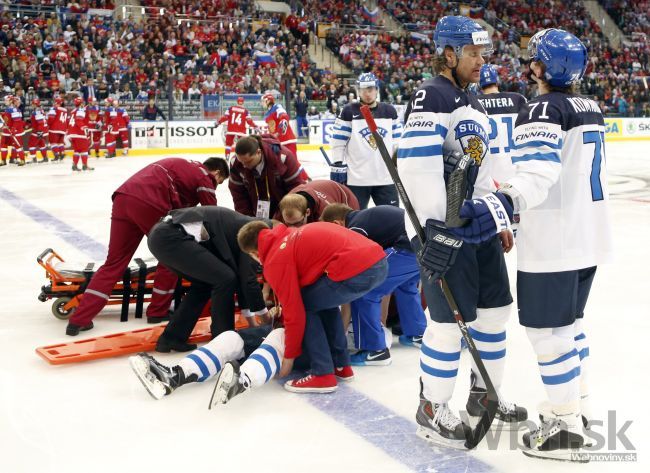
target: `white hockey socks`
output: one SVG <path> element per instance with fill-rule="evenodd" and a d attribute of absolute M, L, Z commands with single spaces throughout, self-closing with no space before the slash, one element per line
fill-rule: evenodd
<path fill-rule="evenodd" d="M 420 355 L 420 368 L 423 387 L 423 394 L 430 402 L 443 404 L 449 401 L 453 393 L 459 364 L 461 347 L 458 326 L 454 323 L 444 323 L 430 322 L 424 333 Z"/>
<path fill-rule="evenodd" d="M 227 331 L 222 333 L 205 345 L 195 350 L 184 358 L 178 363 L 186 377 L 192 374 L 198 375 L 198 381 L 202 382 L 216 375 L 222 368 L 226 362 L 239 359 L 244 357 L 244 343 L 242 338 L 234 331 Z"/>
<path fill-rule="evenodd" d="M 511 310 L 511 305 L 501 307 L 486 309 L 477 309 L 477 317 L 476 321 L 472 322 L 469 331 L 475 343 L 477 349 L 494 386 L 498 390 L 502 383 L 505 365 L 506 345 L 506 337 L 505 326 L 509 318 Z M 480 388 L 486 387 L 483 379 L 478 370 L 473 358 L 471 358 L 472 370 L 476 376 L 476 386 Z"/>
<path fill-rule="evenodd" d="M 574 338 L 575 334 L 574 324 L 562 327 L 537 329 L 533 328 L 527 328 L 527 333 L 537 355 L 540 372 L 549 400 L 556 414 L 573 413 L 579 412 L 580 385 L 580 360 Z"/>
<path fill-rule="evenodd" d="M 241 366 L 241 376 L 246 380 L 250 382 L 250 387 L 255 388 L 262 386 L 275 376 L 280 369 L 284 353 L 285 330 L 282 328 L 272 330 L 264 341 L 247 359 Z"/>

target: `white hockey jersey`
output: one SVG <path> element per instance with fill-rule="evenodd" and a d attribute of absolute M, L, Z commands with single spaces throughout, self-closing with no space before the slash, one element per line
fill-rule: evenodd
<path fill-rule="evenodd" d="M 330 142 L 332 147 L 331 154 L 332 162 L 342 161 L 348 165 L 347 181 L 348 185 L 363 186 L 391 185 L 393 182 L 370 131 L 360 111 L 361 103 L 353 103 L 345 106 L 335 122 Z M 399 121 L 394 107 L 384 103 L 378 103 L 376 107 L 371 109 L 377 126 L 377 130 L 384 140 L 387 150 L 392 153 L 397 146 L 402 133 L 402 125 Z"/>
<path fill-rule="evenodd" d="M 478 100 L 483 106 L 489 118 L 490 127 L 489 136 L 490 166 L 492 178 L 498 183 L 503 182 L 514 175 L 514 167 L 511 160 L 511 152 L 514 148 L 513 139 L 513 134 L 516 120 L 519 113 L 526 104 L 526 98 L 520 94 L 513 92 L 502 92 L 493 94 L 479 95 Z"/>
<path fill-rule="evenodd" d="M 513 137 L 515 148 L 511 157 L 517 173 L 506 182 L 504 191 L 512 196 L 521 219 L 517 236 L 518 270 L 528 272 L 555 272 L 581 269 L 611 261 L 613 252 L 608 204 L 607 177 L 605 162 L 605 129 L 603 116 L 597 104 L 593 100 L 558 92 L 552 92 L 531 100 L 518 117 Z"/>
<path fill-rule="evenodd" d="M 432 218 L 444 222 L 446 215 L 446 189 L 444 177 L 443 155 L 455 150 L 469 154 L 480 167 L 474 188 L 473 197 L 479 197 L 497 190 L 490 175 L 488 142 L 489 120 L 477 97 L 469 94 L 455 86 L 451 81 L 441 75 L 423 83 L 413 96 L 407 108 L 405 126 L 397 155 L 399 173 L 420 222 L 424 226 L 427 219 Z M 409 219 L 405 219 L 409 238 L 415 237 L 415 231 Z"/>

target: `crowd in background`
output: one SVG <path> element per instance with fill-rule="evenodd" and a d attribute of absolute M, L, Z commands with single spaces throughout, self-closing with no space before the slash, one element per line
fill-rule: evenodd
<path fill-rule="evenodd" d="M 354 98 L 353 81 L 316 66 L 307 49 L 319 22 L 334 23 L 325 43 L 354 74 L 373 71 L 381 80 L 381 99 L 398 104 L 406 104 L 421 82 L 432 75 L 431 62 L 434 50 L 429 33 L 440 16 L 459 13 L 459 3 L 445 1 L 433 3 L 423 0 L 378 2 L 383 8 L 406 27 L 406 31 L 388 31 L 366 2 L 355 0 L 303 0 L 297 13 L 285 16 L 257 11 L 254 1 L 223 0 L 144 0 L 141 5 L 148 7 L 147 14 L 137 19 L 130 15 L 124 20 L 88 13 L 89 8 L 113 9 L 113 2 L 94 0 L 70 3 L 59 0 L 21 1 L 14 4 L 67 7 L 57 11 L 18 17 L 9 11 L 0 13 L 0 95 L 13 93 L 29 104 L 34 96 L 47 100 L 58 94 L 71 101 L 89 83 L 95 87 L 98 99 L 113 97 L 124 101 L 139 100 L 145 103 L 153 90 L 158 98 L 170 96 L 175 103 L 194 100 L 207 93 L 261 94 L 269 91 L 295 101 L 303 91 L 307 100 L 325 101 L 329 114 L 335 101 L 337 109 Z M 650 116 L 650 50 L 647 1 L 601 0 L 602 5 L 627 36 L 620 48 L 614 48 L 580 1 L 526 0 L 486 0 L 472 4 L 469 15 L 484 19 L 494 27 L 493 41 L 495 49 L 489 61 L 498 65 L 503 89 L 532 95 L 524 75 L 527 67 L 520 40 L 545 27 L 562 27 L 579 36 L 589 47 L 590 61 L 581 92 L 597 98 L 605 114 Z"/>

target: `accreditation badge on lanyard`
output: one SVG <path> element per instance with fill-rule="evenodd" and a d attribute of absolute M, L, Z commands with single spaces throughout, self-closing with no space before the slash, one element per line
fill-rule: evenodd
<path fill-rule="evenodd" d="M 255 185 L 258 199 L 257 204 L 256 217 L 259 218 L 270 219 L 270 195 L 268 181 L 268 176 L 265 176 L 266 180 L 265 179 L 266 185 L 266 190 L 267 200 L 260 198 L 260 194 L 259 190 L 257 186 L 257 180 L 255 180 Z"/>

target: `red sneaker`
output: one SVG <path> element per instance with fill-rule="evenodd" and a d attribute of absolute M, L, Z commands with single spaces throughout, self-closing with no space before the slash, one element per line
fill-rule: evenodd
<path fill-rule="evenodd" d="M 288 381 L 284 384 L 284 388 L 289 391 L 297 393 L 330 393 L 336 390 L 338 386 L 335 375 L 331 374 L 323 375 L 318 376 L 312 375 L 308 375 L 302 378 Z"/>
<path fill-rule="evenodd" d="M 341 368 L 337 367 L 335 369 L 335 376 L 339 379 L 343 381 L 352 381 L 354 378 L 354 373 L 351 367 L 352 366 L 345 366 Z"/>

